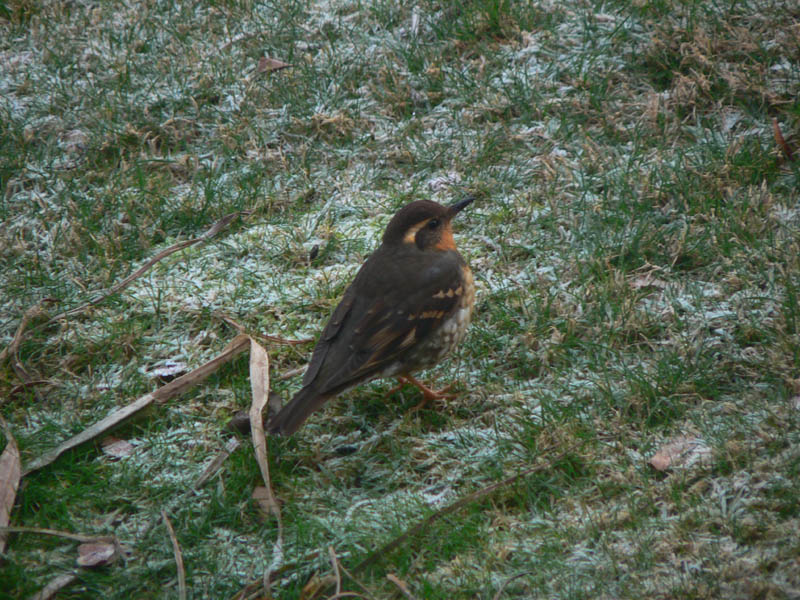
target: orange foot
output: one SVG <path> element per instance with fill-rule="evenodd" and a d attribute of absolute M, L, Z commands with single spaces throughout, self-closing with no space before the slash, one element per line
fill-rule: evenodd
<path fill-rule="evenodd" d="M 407 384 L 411 384 L 419 388 L 423 395 L 422 401 L 410 410 L 413 412 L 421 409 L 426 405 L 428 401 L 455 398 L 457 394 L 447 393 L 453 385 L 451 384 L 440 390 L 432 390 L 411 375 L 397 376 L 399 384 L 387 393 L 387 397 Z"/>

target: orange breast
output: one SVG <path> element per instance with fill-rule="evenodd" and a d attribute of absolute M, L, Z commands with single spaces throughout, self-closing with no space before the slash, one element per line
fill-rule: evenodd
<path fill-rule="evenodd" d="M 449 223 L 444 226 L 440 240 L 433 246 L 438 250 L 456 250 L 456 247 L 451 227 Z"/>

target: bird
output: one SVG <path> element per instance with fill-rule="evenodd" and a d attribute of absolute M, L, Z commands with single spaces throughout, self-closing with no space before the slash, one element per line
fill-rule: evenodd
<path fill-rule="evenodd" d="M 401 385 L 409 383 L 418 386 L 424 397 L 418 408 L 430 400 L 452 396 L 442 391 L 432 390 L 416 379 L 412 373 L 435 366 L 457 347 L 465 337 L 475 300 L 474 279 L 470 268 L 455 246 L 451 221 L 475 199 L 470 197 L 448 206 L 429 200 L 417 200 L 402 207 L 390 220 L 383 234 L 381 244 L 364 262 L 331 315 L 318 340 L 298 392 L 267 424 L 269 434 L 287 436 L 296 432 L 311 414 L 329 400 L 362 383 L 378 378 L 396 377 Z"/>

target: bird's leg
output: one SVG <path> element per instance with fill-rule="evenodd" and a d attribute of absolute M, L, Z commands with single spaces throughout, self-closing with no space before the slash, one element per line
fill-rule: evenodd
<path fill-rule="evenodd" d="M 398 381 L 398 385 L 395 386 L 385 393 L 384 398 L 387 398 L 404 387 L 406 385 L 410 383 L 405 376 L 397 376 L 396 379 Z"/>
<path fill-rule="evenodd" d="M 399 382 L 401 380 L 405 383 L 409 383 L 414 385 L 419 388 L 423 395 L 422 401 L 413 408 L 412 411 L 420 410 L 426 405 L 428 401 L 445 399 L 456 397 L 456 394 L 447 393 L 453 385 L 451 384 L 440 390 L 433 390 L 426 386 L 410 374 L 407 374 L 401 377 L 398 377 Z"/>

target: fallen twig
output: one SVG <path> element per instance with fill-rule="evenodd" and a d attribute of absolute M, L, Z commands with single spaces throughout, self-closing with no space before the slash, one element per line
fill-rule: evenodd
<path fill-rule="evenodd" d="M 165 511 L 163 509 L 161 512 L 162 519 L 166 527 L 173 547 L 173 551 L 175 559 L 178 577 L 179 600 L 186 600 L 186 580 L 183 560 L 180 546 L 171 523 Z"/>
<path fill-rule="evenodd" d="M 336 583 L 336 594 L 341 593 L 341 576 L 338 565 L 338 560 L 333 546 L 329 546 L 329 552 L 332 566 Z"/>
<path fill-rule="evenodd" d="M 0 425 L 6 438 L 6 446 L 0 457 L 0 527 L 6 528 L 10 521 L 10 517 L 15 501 L 17 491 L 21 477 L 21 463 L 20 454 L 14 437 L 6 421 L 0 415 Z M 7 531 L 0 529 L 0 556 L 5 550 L 7 539 Z"/>
<path fill-rule="evenodd" d="M 133 273 L 100 294 L 95 298 L 81 305 L 58 314 L 50 319 L 48 324 L 61 319 L 78 314 L 89 308 L 98 304 L 109 297 L 121 291 L 163 259 L 176 252 L 198 243 L 210 240 L 231 223 L 236 217 L 251 214 L 247 211 L 239 211 L 225 216 L 220 219 L 201 235 L 194 238 L 177 243 L 163 250 L 147 261 Z"/>
<path fill-rule="evenodd" d="M 316 550 L 290 563 L 285 563 L 279 568 L 271 572 L 271 583 L 273 583 L 287 574 L 293 568 L 318 558 L 320 553 L 320 550 Z M 251 597 L 259 592 L 263 587 L 263 577 L 258 580 L 252 581 L 247 584 L 233 596 L 231 600 L 243 600 Z M 344 571 L 347 572 L 343 565 L 340 564 L 340 568 Z"/>
<path fill-rule="evenodd" d="M 251 336 L 259 340 L 273 343 L 281 345 L 300 345 L 313 342 L 315 338 L 307 338 L 296 340 L 288 339 L 277 336 L 266 334 L 251 334 Z M 213 315 L 228 324 L 240 333 L 247 333 L 245 326 L 244 326 L 228 315 L 220 311 L 215 311 Z"/>
<path fill-rule="evenodd" d="M 30 321 L 35 317 L 44 313 L 41 305 L 45 301 L 40 301 L 25 311 L 21 319 L 14 336 L 10 344 L 0 352 L 0 363 L 2 363 L 11 356 L 15 355 L 23 338 L 25 331 Z"/>
<path fill-rule="evenodd" d="M 105 542 L 119 544 L 119 542 L 115 536 L 96 536 L 80 534 L 45 528 L 21 527 L 8 526 L 6 527 L 0 527 L 0 531 L 12 533 L 25 533 L 45 535 L 59 537 L 83 543 Z"/>
<path fill-rule="evenodd" d="M 158 253 L 133 273 L 97 296 L 93 299 L 74 308 L 64 311 L 49 319 L 46 324 L 52 323 L 67 317 L 76 315 L 91 307 L 100 303 L 109 297 L 121 291 L 159 262 L 171 254 L 197 243 L 207 241 L 215 236 L 234 220 L 238 216 L 249 215 L 251 211 L 239 211 L 225 216 L 212 225 L 208 230 L 199 236 L 176 244 Z M 0 364 L 9 358 L 15 356 L 31 319 L 43 313 L 41 306 L 43 302 L 50 302 L 50 298 L 38 302 L 24 313 L 10 344 L 0 352 Z M 31 383 L 31 379 L 19 361 L 15 360 L 12 366 L 22 381 L 27 384 Z"/>
<path fill-rule="evenodd" d="M 24 390 L 35 386 L 46 385 L 55 385 L 54 381 L 47 379 L 39 379 L 35 380 L 29 380 L 15 386 L 9 391 L 7 396 L 3 398 L 0 398 L 0 407 L 9 400 Z"/>
<path fill-rule="evenodd" d="M 454 502 L 426 518 L 374 552 L 353 568 L 353 572 L 361 571 L 398 547 L 406 540 L 430 527 L 433 522 L 466 506 L 490 495 L 496 491 L 532 474 L 552 467 L 552 463 L 557 461 L 561 455 L 552 458 L 545 464 L 540 464 L 476 491 Z"/>
<path fill-rule="evenodd" d="M 360 588 L 361 588 L 365 595 L 369 600 L 374 600 L 374 599 L 370 592 L 362 582 L 358 579 L 349 571 L 345 568 L 343 564 L 339 564 L 340 569 L 344 572 L 347 577 L 351 580 Z"/>
<path fill-rule="evenodd" d="M 194 483 L 191 490 L 198 490 L 219 470 L 225 461 L 241 444 L 237 438 L 231 438 L 226 444 L 224 449 L 220 451 L 216 457 L 212 460 L 201 475 Z"/>
<path fill-rule="evenodd" d="M 276 378 L 279 380 L 285 380 L 293 377 L 304 372 L 306 369 L 306 367 L 300 367 L 293 369 L 289 370 L 283 373 Z"/>
<path fill-rule="evenodd" d="M 513 576 L 507 579 L 502 585 L 498 592 L 493 596 L 493 600 L 500 600 L 501 597 L 506 588 L 509 584 L 517 579 L 522 577 L 533 573 L 533 571 L 526 571 Z"/>
<path fill-rule="evenodd" d="M 410 591 L 405 583 L 395 575 L 390 573 L 386 576 L 388 580 L 396 586 L 405 597 L 409 600 L 417 600 Z"/>
<path fill-rule="evenodd" d="M 776 142 L 784 154 L 788 161 L 793 161 L 794 152 L 793 150 L 786 141 L 782 133 L 778 122 L 776 118 L 773 118 L 772 121 L 773 127 L 773 131 Z"/>
<path fill-rule="evenodd" d="M 194 370 L 137 399 L 133 403 L 114 411 L 105 418 L 64 442 L 60 445 L 27 464 L 23 476 L 50 464 L 65 452 L 104 433 L 156 401 L 163 402 L 183 392 L 201 382 L 225 364 L 246 350 L 249 342 L 248 336 L 240 335 L 233 339 L 223 352 L 213 359 Z"/>
<path fill-rule="evenodd" d="M 40 591 L 31 597 L 30 600 L 49 600 L 55 596 L 59 591 L 71 584 L 77 580 L 77 575 L 74 573 L 65 573 L 57 576 L 52 580 Z"/>

